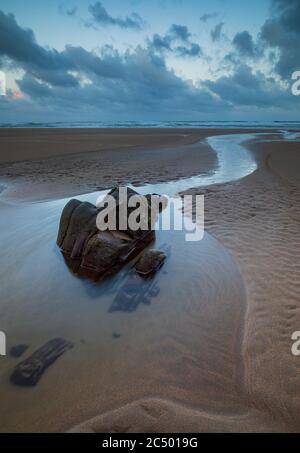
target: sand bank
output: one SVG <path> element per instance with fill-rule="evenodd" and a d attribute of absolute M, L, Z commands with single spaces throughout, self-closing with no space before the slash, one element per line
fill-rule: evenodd
<path fill-rule="evenodd" d="M 180 178 L 209 173 L 215 169 L 218 164 L 215 154 L 209 146 L 202 142 L 208 135 L 220 135 L 228 133 L 246 133 L 248 130 L 200 129 L 51 129 L 0 129 L 0 177 L 3 185 L 7 185 L 7 190 L 2 195 L 2 199 L 21 201 L 34 201 L 65 197 L 105 189 L 119 184 L 130 183 L 137 186 L 144 184 L 175 180 Z M 249 133 L 258 132 L 249 129 Z"/>
<path fill-rule="evenodd" d="M 2 248 L 6 271 L 1 285 L 2 291 L 0 314 L 12 343 L 25 342 L 30 344 L 29 354 L 52 336 L 62 335 L 75 343 L 75 348 L 50 369 L 35 389 L 17 389 L 7 382 L 15 361 L 8 356 L 1 370 L 1 430 L 6 431 L 63 431 L 72 428 L 76 431 L 146 432 L 199 431 L 299 431 L 299 375 L 300 359 L 291 354 L 291 334 L 300 328 L 299 293 L 300 269 L 299 255 L 300 195 L 296 169 L 300 164 L 296 143 L 254 143 L 248 144 L 259 168 L 246 178 L 232 183 L 192 190 L 188 193 L 205 193 L 207 235 L 197 246 L 191 247 L 178 236 L 167 238 L 172 244 L 172 253 L 159 282 L 160 294 L 149 306 L 143 305 L 133 313 L 108 314 L 111 298 L 110 294 L 71 275 L 53 245 L 63 201 L 19 206 L 1 205 Z M 180 177 L 184 171 L 197 165 L 205 171 L 216 167 L 216 157 L 205 144 L 198 144 L 192 154 L 183 153 L 184 148 L 167 146 L 159 152 L 144 149 L 107 151 L 112 173 L 123 152 L 135 152 L 141 156 L 135 175 L 141 182 L 151 167 L 153 181 L 161 171 L 161 158 L 165 162 L 172 178 Z M 61 159 L 47 157 L 26 163 L 29 174 L 20 185 L 33 198 L 55 198 L 58 181 L 66 197 L 77 186 L 82 167 L 77 166 L 72 175 L 74 185 L 52 170 L 60 168 Z M 120 181 L 130 176 L 132 162 L 126 156 L 122 165 Z M 106 176 L 107 167 L 101 168 L 104 150 L 97 154 L 99 169 L 93 178 Z M 31 184 L 36 185 L 42 161 L 50 163 L 43 171 L 43 179 L 32 192 Z M 68 170 L 80 154 L 67 157 L 64 170 Z M 14 184 L 13 166 L 26 164 L 21 162 L 9 167 L 10 183 Z M 122 335 L 116 340 L 113 336 L 114 331 Z M 159 236 L 158 245 L 167 239 Z M 81 154 L 80 158 L 84 166 L 85 155 Z M 85 179 L 80 187 L 86 190 Z"/>
<path fill-rule="evenodd" d="M 245 382 L 249 407 L 265 412 L 272 419 L 285 423 L 288 430 L 300 431 L 299 421 L 300 401 L 299 395 L 300 385 L 299 377 L 300 363 L 299 358 L 291 355 L 292 332 L 299 330 L 300 322 L 300 253 L 300 186 L 299 182 L 300 162 L 299 143 L 278 143 L 253 143 L 248 145 L 258 162 L 258 170 L 251 175 L 235 183 L 203 189 L 193 189 L 188 193 L 204 193 L 206 205 L 205 216 L 206 230 L 219 240 L 234 257 L 244 278 L 247 296 L 247 310 L 243 343 L 243 353 L 245 368 Z"/>

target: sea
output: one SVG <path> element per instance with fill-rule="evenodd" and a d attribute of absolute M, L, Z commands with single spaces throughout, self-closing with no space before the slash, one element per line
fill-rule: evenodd
<path fill-rule="evenodd" d="M 254 129 L 260 128 L 277 129 L 300 129 L 300 120 L 298 121 L 127 121 L 107 122 L 103 121 L 55 122 L 4 122 L 0 123 L 0 128 L 220 128 L 233 129 L 237 128 Z"/>

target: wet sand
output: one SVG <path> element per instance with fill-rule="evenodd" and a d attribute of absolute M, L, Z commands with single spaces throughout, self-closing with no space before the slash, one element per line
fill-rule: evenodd
<path fill-rule="evenodd" d="M 205 215 L 205 229 L 220 241 L 235 259 L 245 282 L 247 303 L 243 343 L 243 353 L 245 370 L 244 381 L 247 391 L 249 407 L 262 411 L 272 420 L 280 421 L 285 424 L 287 430 L 299 432 L 300 391 L 300 359 L 291 353 L 292 333 L 299 330 L 300 322 L 300 232 L 300 143 L 264 143 L 247 144 L 258 162 L 258 170 L 249 176 L 236 182 L 204 189 L 193 189 L 187 193 L 204 193 L 206 202 Z"/>
<path fill-rule="evenodd" d="M 29 201 L 46 200 L 102 190 L 120 184 L 129 183 L 138 186 L 150 183 L 169 181 L 200 174 L 205 174 L 214 170 L 218 164 L 216 155 L 206 143 L 199 142 L 209 135 L 222 135 L 228 133 L 246 133 L 247 130 L 199 129 L 49 129 L 0 129 L 0 177 L 2 184 L 8 187 L 5 193 L 5 199 L 20 201 Z M 249 130 L 250 133 L 259 131 Z"/>
<path fill-rule="evenodd" d="M 63 431 L 67 430 L 104 432 L 249 431 L 299 431 L 299 375 L 300 359 L 291 355 L 291 333 L 300 328 L 299 296 L 300 267 L 299 254 L 300 198 L 296 167 L 300 163 L 298 143 L 255 143 L 248 144 L 259 168 L 250 175 L 236 182 L 190 190 L 189 193 L 205 193 L 206 232 L 203 240 L 197 244 L 184 241 L 182 232 L 158 232 L 157 245 L 171 244 L 171 255 L 158 277 L 159 294 L 149 305 L 141 304 L 134 313 L 108 313 L 115 289 L 126 275 L 121 276 L 111 283 L 112 288 L 102 288 L 75 277 L 69 272 L 54 244 L 59 216 L 65 201 L 61 200 L 46 203 L 13 205 L 1 202 L 1 245 L 5 259 L 2 264 L 0 316 L 2 330 L 6 331 L 11 346 L 25 342 L 31 345 L 24 358 L 54 336 L 62 336 L 75 343 L 74 349 L 63 356 L 49 369 L 36 387 L 29 389 L 13 387 L 7 379 L 17 361 L 9 356 L 1 360 L 0 376 L 1 386 L 0 426 L 2 431 Z M 175 148 L 169 144 L 159 154 L 164 159 L 171 179 L 179 178 L 189 167 L 192 175 L 201 168 L 204 174 L 214 170 L 218 164 L 216 156 L 206 144 L 199 144 L 182 163 L 181 145 Z M 2 192 L 3 200 L 18 201 L 16 187 L 22 188 L 22 200 L 42 199 L 56 197 L 59 179 L 51 163 L 42 170 L 44 179 L 37 186 L 26 188 L 34 182 L 34 169 L 23 162 L 14 165 L 28 166 L 29 175 L 17 186 L 11 168 L 4 164 L 12 189 Z M 151 165 L 150 151 L 140 148 L 134 151 L 141 156 L 140 169 L 135 169 L 135 175 L 142 183 Z M 131 178 L 127 154 L 121 166 L 124 171 L 116 179 Z M 161 171 L 161 160 L 157 155 L 151 171 L 154 182 L 156 171 Z M 189 143 L 193 143 L 208 132 L 194 131 Z M 73 194 L 73 187 L 68 180 L 65 187 L 65 196 Z M 126 150 L 115 150 L 114 164 Z M 72 175 L 74 185 L 80 173 L 80 166 Z M 67 170 L 77 156 L 72 156 L 66 159 Z M 232 133 L 224 130 L 215 133 Z M 92 184 L 88 191 L 96 189 Z"/>
<path fill-rule="evenodd" d="M 155 281 L 160 293 L 150 300 L 150 304 L 141 303 L 134 312 L 110 312 L 114 296 L 127 275 L 117 276 L 104 287 L 75 277 L 68 269 L 54 245 L 61 204 L 42 209 L 39 203 L 10 215 L 6 209 L 3 213 L 11 222 L 4 239 L 3 253 L 8 257 L 14 235 L 23 235 L 23 244 L 10 260 L 5 281 L 1 281 L 1 325 L 7 335 L 9 346 L 25 342 L 31 346 L 21 359 L 17 360 L 9 356 L 1 359 L 0 415 L 2 431 L 64 431 L 84 420 L 120 407 L 133 401 L 154 396 L 194 407 L 218 413 L 243 413 L 244 390 L 242 376 L 241 340 L 245 301 L 243 281 L 234 262 L 218 242 L 208 235 L 196 244 L 185 242 L 182 232 L 159 232 L 154 246 L 160 248 L 165 243 L 171 246 L 171 254 Z M 8 382 L 13 366 L 53 337 L 62 337 L 74 343 L 74 348 L 66 353 L 49 368 L 34 388 L 19 388 Z M 118 427 L 114 420 L 109 430 L 133 430 L 133 425 Z M 30 219 L 42 216 L 39 225 L 43 229 L 30 227 Z M 23 221 L 18 230 L 12 230 L 17 216 Z M 32 275 L 34 263 L 39 266 Z"/>

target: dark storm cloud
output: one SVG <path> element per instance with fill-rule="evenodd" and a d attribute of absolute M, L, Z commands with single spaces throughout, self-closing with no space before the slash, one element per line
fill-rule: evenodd
<path fill-rule="evenodd" d="M 17 82 L 20 89 L 27 97 L 14 100 L 13 94 L 7 96 L 0 106 L 1 116 L 15 118 L 19 114 L 21 118 L 44 117 L 57 119 L 129 119 L 166 118 L 173 119 L 180 118 L 193 119 L 206 118 L 210 115 L 220 117 L 238 112 L 245 107 L 255 114 L 256 108 L 263 109 L 287 108 L 294 106 L 295 98 L 285 91 L 272 79 L 268 79 L 261 73 L 252 71 L 249 67 L 241 64 L 243 53 L 250 54 L 243 40 L 236 38 L 240 51 L 235 53 L 235 64 L 231 65 L 232 74 L 221 77 L 214 81 L 204 81 L 195 86 L 192 82 L 181 79 L 165 62 L 165 52 L 171 52 L 175 55 L 200 57 L 202 53 L 200 46 L 193 41 L 191 33 L 185 25 L 173 24 L 165 35 L 155 35 L 146 48 L 140 46 L 122 53 L 109 46 L 104 46 L 97 52 L 88 51 L 80 46 L 66 46 L 63 51 L 45 48 L 38 44 L 32 31 L 20 27 L 13 16 L 0 12 L 0 61 L 23 70 L 25 74 Z M 277 14 L 282 17 L 283 12 L 278 5 Z M 251 46 L 256 53 L 256 45 Z"/>
<path fill-rule="evenodd" d="M 87 51 L 81 47 L 67 46 L 64 51 L 59 52 L 54 49 L 49 50 L 44 48 L 38 44 L 32 31 L 21 28 L 17 23 L 13 15 L 6 15 L 0 11 L 0 57 L 5 56 L 12 60 L 15 66 L 22 68 L 29 74 L 36 78 L 53 86 L 70 87 L 78 87 L 79 83 L 77 78 L 73 75 L 74 71 L 84 72 L 88 74 L 92 73 L 101 77 L 122 77 L 122 66 L 120 62 L 120 57 L 117 52 L 110 52 L 108 47 L 104 47 L 100 56 L 92 52 Z"/>
<path fill-rule="evenodd" d="M 110 114 L 134 115 L 138 112 L 143 115 L 155 111 L 165 114 L 178 114 L 185 111 L 192 115 L 200 111 L 212 111 L 217 106 L 221 108 L 224 104 L 222 100 L 215 98 L 206 88 L 200 89 L 183 80 L 167 67 L 163 56 L 153 53 L 151 49 L 140 47 L 122 54 L 108 46 L 104 46 L 100 53 L 89 52 L 81 47 L 67 46 L 60 52 L 54 49 L 45 49 L 37 43 L 33 32 L 20 27 L 13 16 L 0 12 L 0 57 L 5 56 L 15 68 L 22 68 L 26 74 L 16 82 L 20 89 L 27 97 L 18 101 L 6 100 L 5 109 L 16 108 L 17 101 L 19 110 L 26 104 L 29 109 L 38 110 L 38 106 L 45 107 L 45 99 L 47 99 L 47 112 L 55 112 L 64 116 L 68 111 L 78 115 L 85 111 L 89 114 L 102 114 L 106 116 Z M 200 51 L 198 45 L 190 41 L 191 36 L 186 26 L 174 24 L 169 31 L 170 41 L 178 43 L 177 52 L 183 55 L 197 55 Z"/>
<path fill-rule="evenodd" d="M 266 47 L 275 50 L 280 54 L 275 67 L 278 74 L 284 78 L 290 78 L 292 72 L 299 69 L 300 61 L 300 0 L 273 0 L 272 5 L 272 16 L 266 21 L 261 30 L 260 37 Z"/>
<path fill-rule="evenodd" d="M 108 25 L 117 26 L 124 29 L 130 29 L 141 30 L 143 25 L 143 21 L 141 17 L 137 13 L 133 13 L 129 16 L 123 17 L 125 18 L 115 17 L 111 16 L 100 1 L 99 1 L 94 4 L 90 5 L 88 9 L 92 16 L 94 21 L 99 25 L 106 26 Z"/>
<path fill-rule="evenodd" d="M 224 22 L 219 22 L 211 31 L 211 37 L 214 42 L 219 40 L 221 37 L 222 29 L 224 25 Z"/>
<path fill-rule="evenodd" d="M 18 83 L 21 90 L 30 97 L 31 101 L 35 100 L 36 106 L 47 98 L 47 108 L 59 111 L 65 115 L 69 112 L 78 115 L 78 107 L 82 116 L 85 111 L 90 115 L 96 114 L 106 118 L 110 115 L 124 115 L 129 118 L 138 114 L 143 118 L 154 111 L 161 117 L 179 115 L 184 115 L 188 112 L 189 117 L 194 117 L 200 112 L 213 112 L 215 108 L 224 109 L 227 103 L 213 96 L 207 88 L 198 88 L 176 76 L 173 71 L 168 69 L 163 58 L 149 53 L 147 49 L 138 48 L 133 52 L 119 57 L 118 63 L 122 76 L 118 78 L 96 76 L 94 67 L 90 79 L 92 83 L 76 88 L 63 89 L 59 87 L 48 88 L 47 85 L 41 83 L 26 75 Z M 107 62 L 108 56 L 102 58 L 103 64 Z M 25 100 L 19 102 L 31 102 Z"/>
<path fill-rule="evenodd" d="M 189 32 L 188 27 L 184 25 L 172 24 L 172 25 L 169 32 L 171 36 L 172 35 L 176 38 L 180 39 L 184 42 L 189 42 L 189 38 L 191 37 L 191 33 Z"/>
<path fill-rule="evenodd" d="M 123 78 L 123 69 L 121 58 L 118 52 L 108 46 L 103 47 L 100 55 L 90 52 L 79 46 L 72 46 L 68 45 L 62 53 L 65 59 L 70 62 L 73 69 L 79 72 L 83 72 L 88 75 L 94 74 L 95 76 L 107 78 Z"/>
<path fill-rule="evenodd" d="M 208 13 L 204 14 L 200 17 L 200 21 L 204 22 L 204 23 L 211 19 L 213 19 L 217 17 L 219 15 L 215 12 L 213 13 Z"/>
<path fill-rule="evenodd" d="M 154 34 L 152 39 L 151 46 L 156 50 L 165 50 L 172 51 L 171 46 L 172 39 L 171 38 L 169 35 L 162 36 L 158 34 Z"/>
<path fill-rule="evenodd" d="M 77 78 L 73 75 L 74 71 L 82 72 L 86 74 L 93 74 L 100 77 L 120 78 L 123 74 L 123 68 L 120 56 L 117 51 L 113 51 L 109 46 L 104 46 L 100 55 L 87 51 L 81 47 L 67 46 L 61 53 L 53 49 L 49 50 L 44 48 L 37 43 L 34 34 L 31 30 L 25 30 L 18 25 L 13 15 L 6 15 L 0 11 L 0 56 L 8 57 L 13 63 L 15 67 L 21 68 L 33 77 L 47 83 L 52 86 L 71 87 L 78 87 L 79 83 Z"/>
<path fill-rule="evenodd" d="M 241 65 L 232 75 L 221 77 L 215 81 L 206 81 L 205 84 L 209 89 L 217 95 L 224 101 L 230 102 L 232 105 L 239 106 L 255 106 L 260 108 L 279 107 L 286 107 L 291 104 L 291 97 L 289 93 L 281 89 L 279 85 L 272 79 L 265 78 L 261 72 L 254 74 L 249 66 L 245 65 Z"/>
<path fill-rule="evenodd" d="M 34 63 L 46 69 L 58 68 L 62 63 L 58 52 L 46 50 L 37 44 L 32 30 L 28 29 L 27 30 L 20 27 L 17 23 L 14 16 L 11 14 L 6 15 L 0 10 L 0 54 L 5 55 L 13 59 L 23 63 Z"/>
<path fill-rule="evenodd" d="M 196 43 L 191 40 L 191 34 L 189 31 L 187 26 L 178 24 L 172 24 L 168 32 L 164 35 L 155 34 L 150 42 L 150 48 L 156 51 L 167 51 L 176 53 L 178 56 L 189 57 L 198 57 L 202 55 L 202 50 L 200 46 Z"/>
<path fill-rule="evenodd" d="M 68 69 L 72 69 L 72 63 L 64 56 L 59 52 L 54 49 L 48 50 L 42 47 L 36 42 L 34 34 L 31 29 L 24 29 L 19 26 L 12 14 L 6 15 L 0 10 L 0 56 L 8 57 L 25 70 L 32 73 L 35 76 L 53 85 L 72 86 L 77 86 L 77 79 L 67 72 Z"/>
<path fill-rule="evenodd" d="M 28 74 L 25 74 L 23 78 L 21 80 L 17 80 L 18 85 L 22 92 L 25 93 L 31 97 L 37 99 L 48 97 L 52 95 L 51 90 L 46 84 L 37 81 L 35 78 Z"/>
<path fill-rule="evenodd" d="M 233 39 L 233 44 L 236 49 L 241 55 L 246 56 L 253 57 L 255 54 L 255 48 L 252 36 L 251 35 L 248 31 L 244 31 L 236 34 Z"/>

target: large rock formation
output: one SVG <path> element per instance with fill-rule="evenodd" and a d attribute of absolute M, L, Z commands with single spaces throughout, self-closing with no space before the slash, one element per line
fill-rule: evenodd
<path fill-rule="evenodd" d="M 153 216 L 154 220 L 166 201 L 163 197 L 157 196 L 161 202 L 154 207 L 151 195 L 142 196 L 130 188 L 121 188 L 126 190 L 126 198 L 120 196 L 120 188 L 116 187 L 110 191 L 99 206 L 73 199 L 69 201 L 62 212 L 57 240 L 57 244 L 73 271 L 89 275 L 98 279 L 116 272 L 126 263 L 139 254 L 155 237 Z M 114 202 L 114 213 L 116 221 L 114 229 L 108 226 L 105 231 L 100 231 L 97 222 L 100 212 L 108 217 L 111 213 L 107 206 L 112 198 Z M 136 208 L 130 201 L 134 196 L 136 201 L 140 199 L 145 208 L 138 221 L 143 227 L 133 229 L 128 219 Z M 125 220 L 121 215 L 125 208 L 126 216 Z M 122 229 L 120 223 L 124 224 Z"/>

